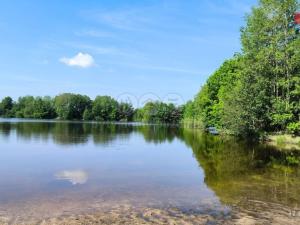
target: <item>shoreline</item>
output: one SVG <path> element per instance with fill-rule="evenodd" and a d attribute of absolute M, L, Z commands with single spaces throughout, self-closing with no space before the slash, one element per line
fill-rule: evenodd
<path fill-rule="evenodd" d="M 181 128 L 185 129 L 189 129 L 198 130 L 204 133 L 209 133 L 200 126 L 190 126 L 185 123 L 172 124 L 160 123 L 149 123 L 138 121 L 125 122 L 119 121 L 95 121 L 91 120 L 87 121 L 83 120 L 71 120 L 49 119 L 41 119 L 19 118 L 12 118 L 0 117 L 0 122 L 30 122 L 35 123 L 33 122 L 48 123 L 69 123 L 92 124 L 106 124 L 127 125 L 131 125 L 135 126 L 139 125 L 160 126 L 169 126 Z M 293 150 L 300 150 L 300 136 L 294 136 L 290 134 L 283 134 L 267 133 L 262 139 L 258 139 L 258 143 L 266 144 L 277 148 L 280 150 L 290 151 Z M 230 137 L 235 138 L 236 136 L 228 133 L 223 130 L 219 130 L 219 134 L 216 136 L 226 137 Z M 243 138 L 243 140 L 250 140 L 252 139 Z"/>
<path fill-rule="evenodd" d="M 300 136 L 295 136 L 287 134 L 268 134 L 266 137 L 265 143 L 271 146 L 273 146 L 283 151 L 291 151 L 296 150 L 300 151 Z"/>
<path fill-rule="evenodd" d="M 36 218 L 32 217 L 26 218 L 18 218 L 10 219 L 0 216 L 0 225 L 54 225 L 92 225 L 96 224 L 107 225 L 138 225 L 143 224 L 156 225 L 199 225 L 203 224 L 232 225 L 232 224 L 239 225 L 270 224 L 279 224 L 294 225 L 299 224 L 300 220 L 298 211 L 293 211 L 276 204 L 271 204 L 271 210 L 265 211 L 265 203 L 256 201 L 255 209 L 249 208 L 250 209 L 239 210 L 238 208 L 234 207 L 231 212 L 220 215 L 215 215 L 212 213 L 205 212 L 201 213 L 184 212 L 177 208 L 170 208 L 138 207 L 128 204 L 118 204 L 109 209 L 104 210 L 81 213 L 63 214 L 56 216 L 44 218 Z"/>

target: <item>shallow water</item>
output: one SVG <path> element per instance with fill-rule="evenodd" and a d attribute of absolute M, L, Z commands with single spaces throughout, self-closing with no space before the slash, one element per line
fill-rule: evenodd
<path fill-rule="evenodd" d="M 278 222 L 297 224 L 300 216 L 300 173 L 298 167 L 290 167 L 284 164 L 282 158 L 286 157 L 282 152 L 263 146 L 239 142 L 235 140 L 210 136 L 194 130 L 165 126 L 134 124 L 108 124 L 42 121 L 8 120 L 1 119 L 0 124 L 0 219 L 13 223 L 20 221 L 31 221 L 83 213 L 89 213 L 114 207 L 118 205 L 128 205 L 138 208 L 176 209 L 186 215 L 209 215 L 217 221 L 247 217 L 264 223 L 272 221 L 276 217 Z"/>

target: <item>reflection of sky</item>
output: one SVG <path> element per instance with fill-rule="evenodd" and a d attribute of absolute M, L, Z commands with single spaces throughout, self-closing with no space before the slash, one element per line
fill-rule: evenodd
<path fill-rule="evenodd" d="M 175 202 L 180 199 L 187 203 L 194 202 L 203 203 L 208 199 L 216 199 L 214 193 L 204 184 L 204 173 L 193 156 L 192 151 L 181 141 L 175 138 L 171 141 L 159 143 L 147 143 L 141 133 L 133 131 L 127 135 L 110 133 L 114 140 L 108 145 L 95 144 L 93 138 L 87 138 L 85 144 L 60 145 L 45 132 L 46 139 L 38 138 L 34 135 L 30 135 L 26 138 L 21 138 L 17 131 L 12 128 L 8 138 L 4 140 L 0 132 L 0 196 L 20 196 L 33 196 L 37 193 L 46 195 L 50 193 L 68 193 L 74 191 L 80 196 L 85 195 L 96 196 L 100 193 L 108 195 L 112 192 L 123 197 L 127 195 L 136 196 L 141 192 L 140 196 L 150 196 L 158 201 L 163 202 L 171 199 Z M 68 140 L 74 140 L 79 133 L 66 134 L 72 137 Z M 64 181 L 64 182 L 53 182 L 53 178 Z M 66 182 L 69 182 L 77 188 L 71 188 Z"/>
<path fill-rule="evenodd" d="M 85 184 L 86 183 L 88 179 L 88 175 L 85 171 L 81 170 L 63 170 L 65 171 L 61 171 L 55 174 L 55 178 L 58 180 L 65 180 L 69 181 L 72 185 L 83 184 Z"/>

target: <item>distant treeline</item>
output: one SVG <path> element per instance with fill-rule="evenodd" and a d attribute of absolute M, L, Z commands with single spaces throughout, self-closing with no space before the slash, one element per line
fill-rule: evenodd
<path fill-rule="evenodd" d="M 16 102 L 10 97 L 5 97 L 0 104 L 0 117 L 15 118 L 47 119 L 77 120 L 93 121 L 125 121 L 123 122 L 137 121 L 153 123 L 177 123 L 181 120 L 183 111 L 182 107 L 177 107 L 172 104 L 168 104 L 160 102 L 149 102 L 142 108 L 138 109 L 134 109 L 130 103 L 116 101 L 114 98 L 107 96 L 98 96 L 92 101 L 88 96 L 84 95 L 68 93 L 64 93 L 53 98 L 49 97 L 36 97 L 30 96 L 20 97 Z"/>
<path fill-rule="evenodd" d="M 210 77 L 197 95 L 194 100 L 189 102 L 185 107 L 184 118 L 184 122 L 196 126 L 206 127 L 213 126 L 233 134 L 245 136 L 250 136 L 262 134 L 265 132 L 287 132 L 293 134 L 300 135 L 300 35 L 295 31 L 294 14 L 299 8 L 298 0 L 260 0 L 258 6 L 253 8 L 251 13 L 246 16 L 246 26 L 241 29 L 241 33 L 242 53 L 235 55 L 232 59 L 225 61 L 221 67 Z"/>

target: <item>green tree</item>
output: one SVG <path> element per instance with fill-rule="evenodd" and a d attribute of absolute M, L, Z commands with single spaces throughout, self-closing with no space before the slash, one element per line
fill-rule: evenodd
<path fill-rule="evenodd" d="M 100 121 L 117 121 L 118 119 L 118 102 L 114 99 L 108 96 L 97 96 L 94 101 L 92 107 L 92 112 L 94 116 L 95 120 Z"/>
<path fill-rule="evenodd" d="M 95 119 L 94 118 L 92 111 L 90 108 L 86 108 L 84 111 L 83 116 L 83 120 L 88 121 Z"/>
<path fill-rule="evenodd" d="M 13 110 L 15 114 L 16 117 L 21 118 L 25 118 L 44 119 L 52 119 L 56 117 L 56 113 L 55 111 L 53 99 L 49 97 L 40 97 L 26 96 L 24 97 L 20 97 L 17 102 L 14 106 Z"/>
<path fill-rule="evenodd" d="M 185 107 L 184 116 L 184 121 L 191 122 L 192 120 L 192 124 L 197 124 L 201 127 L 214 126 L 221 128 L 225 128 L 228 123 L 227 123 L 230 118 L 226 118 L 228 111 L 225 112 L 229 103 L 229 98 L 231 101 L 235 94 L 231 94 L 237 84 L 237 82 L 241 75 L 241 64 L 242 58 L 240 55 L 236 55 L 233 59 L 225 61 L 221 67 L 207 80 L 206 84 L 202 87 L 200 91 L 196 96 L 193 102 L 188 102 Z"/>
<path fill-rule="evenodd" d="M 20 97 L 18 100 L 14 110 L 15 112 L 16 117 L 21 118 L 32 118 L 32 115 L 35 108 L 34 107 L 34 100 L 35 100 L 33 96 L 23 96 L 25 97 Z"/>
<path fill-rule="evenodd" d="M 56 117 L 55 107 L 54 106 L 54 100 L 49 97 L 36 97 L 33 104 L 34 108 L 32 112 L 32 118 L 41 119 L 52 119 Z"/>
<path fill-rule="evenodd" d="M 56 112 L 59 117 L 59 118 L 69 120 L 79 120 L 83 119 L 83 114 L 85 110 L 86 109 L 90 107 L 91 107 L 92 102 L 88 96 L 76 94 L 66 93 L 56 96 L 54 102 L 55 102 L 55 106 Z"/>
<path fill-rule="evenodd" d="M 134 110 L 131 104 L 129 103 L 121 102 L 120 104 L 119 102 L 118 109 L 118 120 L 123 121 L 131 121 L 133 120 Z"/>
<path fill-rule="evenodd" d="M 157 102 L 149 102 L 145 104 L 143 108 L 139 109 L 137 112 L 137 117 L 136 115 L 137 120 L 149 123 L 167 123 L 171 124 L 174 123 L 178 123 L 181 121 L 183 113 L 183 108 L 181 107 L 177 107 L 172 104 L 168 104 L 161 102 L 155 101 Z"/>
<path fill-rule="evenodd" d="M 295 38 L 294 29 L 291 29 L 290 22 L 293 21 L 293 16 L 298 6 L 297 0 L 285 0 L 281 1 L 275 0 L 261 0 L 258 7 L 253 8 L 252 12 L 246 19 L 247 25 L 242 30 L 242 40 L 243 50 L 247 62 L 244 75 L 242 80 L 244 92 L 242 96 L 247 103 L 244 108 L 244 114 L 248 116 L 244 119 L 248 120 L 247 125 L 254 133 L 263 130 L 285 129 L 288 123 L 295 115 L 293 115 L 293 103 L 292 94 L 295 87 L 294 81 L 294 77 L 299 77 L 299 39 Z"/>
<path fill-rule="evenodd" d="M 10 97 L 6 97 L 1 101 L 0 106 L 0 116 L 9 117 L 13 116 L 12 115 L 12 111 L 11 113 L 14 104 L 12 98 Z"/>
<path fill-rule="evenodd" d="M 299 6 L 296 0 L 260 0 L 258 6 L 253 8 L 251 13 L 246 18 L 246 26 L 241 29 L 242 54 L 235 56 L 233 59 L 225 61 L 221 67 L 212 75 L 201 89 L 199 93 L 191 103 L 185 107 L 185 121 L 192 117 L 195 120 L 200 121 L 206 126 L 216 126 L 220 128 L 227 129 L 231 132 L 240 135 L 256 135 L 263 131 L 286 131 L 288 124 L 300 122 L 300 73 L 300 38 L 296 38 L 294 29 L 290 26 L 293 19 L 294 13 Z"/>

